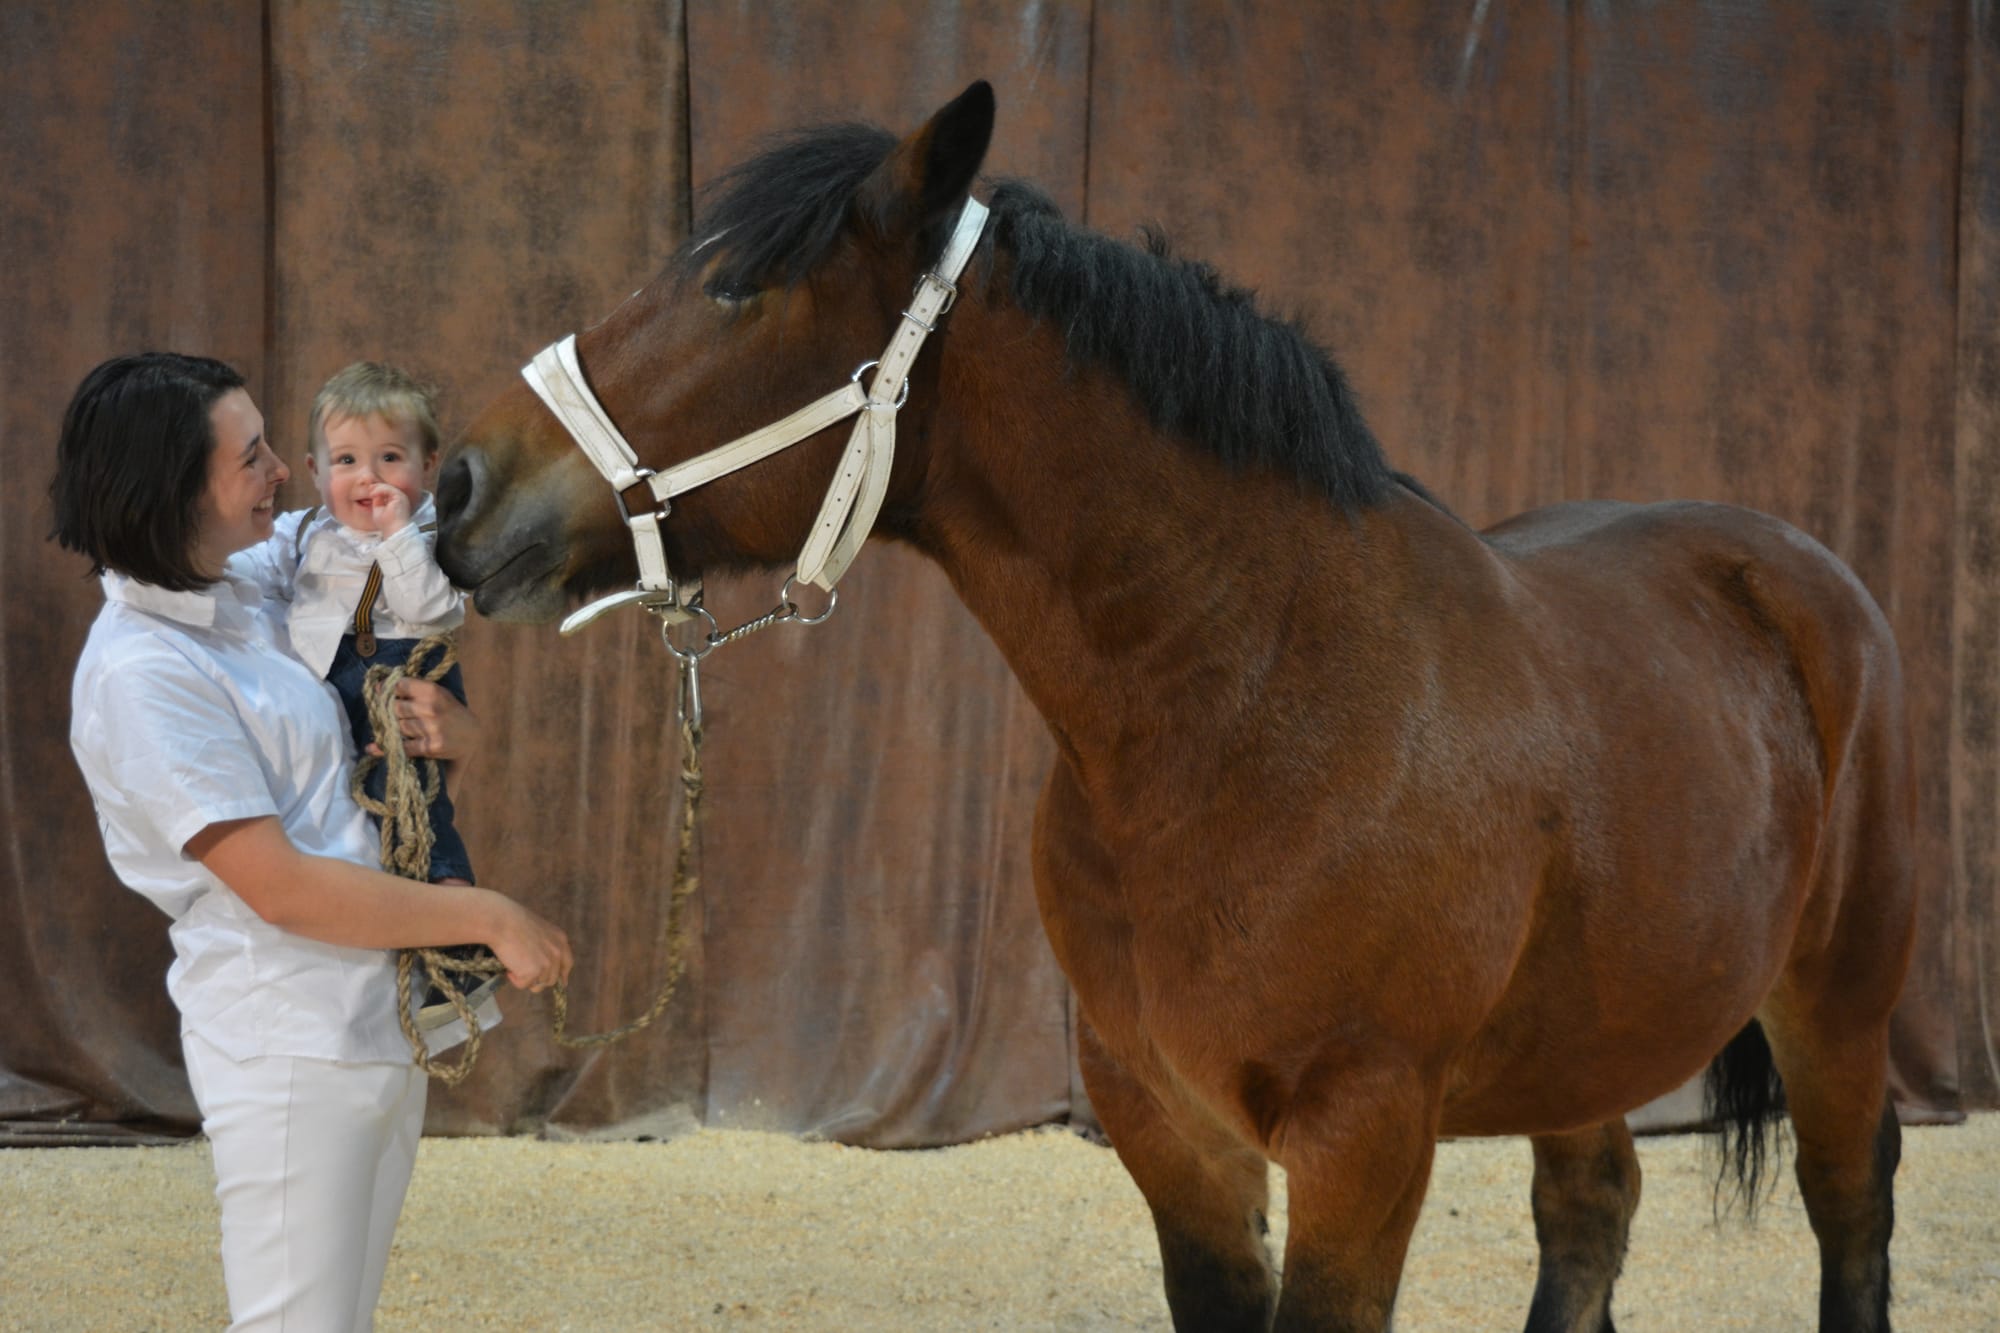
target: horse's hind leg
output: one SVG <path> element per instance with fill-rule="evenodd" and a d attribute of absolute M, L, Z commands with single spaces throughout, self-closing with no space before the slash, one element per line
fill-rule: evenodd
<path fill-rule="evenodd" d="M 1795 1142 L 1797 1183 L 1821 1252 L 1820 1333 L 1885 1333 L 1890 1327 L 1890 1242 L 1893 1225 L 1893 1179 L 1900 1155 L 1900 1130 L 1887 1093 L 1889 1021 L 1907 971 L 1916 909 L 1912 856 L 1914 800 L 1902 745 L 1885 709 L 1880 727 L 1863 730 L 1836 798 L 1834 817 L 1821 850 L 1820 875 L 1806 904 L 1792 958 L 1758 1015 L 1782 1084 Z"/>
<path fill-rule="evenodd" d="M 1640 1197 L 1641 1175 L 1630 1132 L 1622 1118 L 1579 1132 L 1533 1137 L 1534 1171 L 1532 1206 L 1540 1257 L 1538 1278 L 1526 1326 L 1527 1333 L 1612 1333 L 1611 1294 L 1625 1254 L 1630 1222 Z"/>
<path fill-rule="evenodd" d="M 1265 1236 L 1269 1165 L 1262 1154 L 1233 1141 L 1217 1126 L 1204 1135 L 1198 1127 L 1174 1124 L 1150 1091 L 1110 1058 L 1086 1024 L 1079 1031 L 1080 1065 L 1091 1101 L 1120 1159 L 1145 1197 L 1153 1216 L 1161 1254 L 1165 1290 L 1175 1328 L 1186 1333 L 1266 1333 L 1275 1304 L 1276 1284 Z"/>
<path fill-rule="evenodd" d="M 1887 1020 L 1874 1030 L 1839 1039 L 1813 1029 L 1813 1019 L 1790 1017 L 1771 1007 L 1763 1019 L 1784 1087 L 1796 1145 L 1796 1173 L 1801 1195 L 1821 1252 L 1820 1333 L 1888 1333 L 1890 1288 L 1889 1247 L 1893 1225 L 1893 1179 L 1900 1157 L 1900 1128 L 1886 1091 Z"/>

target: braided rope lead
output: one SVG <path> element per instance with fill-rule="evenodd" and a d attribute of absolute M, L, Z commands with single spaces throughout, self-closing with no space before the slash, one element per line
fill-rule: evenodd
<path fill-rule="evenodd" d="M 439 681 L 457 661 L 455 636 L 449 633 L 421 640 L 400 667 L 372 666 L 365 675 L 364 692 L 371 728 L 384 755 L 362 755 L 351 781 L 354 798 L 380 821 L 383 868 L 404 877 L 427 882 L 434 837 L 427 812 L 442 784 L 438 761 L 408 755 L 394 710 L 396 684 L 405 678 Z M 481 1045 L 482 1031 L 474 1010 L 450 979 L 450 973 L 499 974 L 507 969 L 496 960 L 469 963 L 428 947 L 399 950 L 397 973 L 399 1023 L 417 1066 L 449 1086 L 457 1086 L 470 1075 Z M 700 882 L 691 869 L 698 851 L 698 816 L 703 787 L 700 760 L 702 733 L 698 707 L 681 711 L 683 803 L 673 881 L 661 929 L 661 948 L 666 957 L 665 975 L 650 1008 L 632 1021 L 601 1034 L 568 1035 L 568 992 L 561 982 L 552 987 L 553 1037 L 564 1048 L 585 1049 L 606 1046 L 651 1025 L 669 1006 L 686 966 L 683 907 Z M 455 1064 L 432 1058 L 414 1019 L 411 984 L 416 964 L 422 963 L 429 983 L 444 995 L 468 1030 L 465 1053 Z M 365 780 L 377 764 L 386 765 L 384 799 L 378 801 L 365 791 Z M 681 698 L 690 698 L 698 665 L 677 657 L 682 672 Z"/>

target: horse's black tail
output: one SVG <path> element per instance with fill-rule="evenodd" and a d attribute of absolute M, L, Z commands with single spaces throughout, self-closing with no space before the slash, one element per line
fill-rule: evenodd
<path fill-rule="evenodd" d="M 1765 1178 L 1767 1165 L 1774 1167 L 1783 1145 L 1774 1128 L 1785 1114 L 1785 1090 L 1761 1025 L 1753 1018 L 1710 1063 L 1704 1079 L 1704 1118 L 1719 1134 L 1720 1161 L 1715 1182 L 1715 1210 L 1719 1219 L 1730 1196 L 1742 1199 L 1746 1219 L 1752 1218 L 1768 1189 Z"/>

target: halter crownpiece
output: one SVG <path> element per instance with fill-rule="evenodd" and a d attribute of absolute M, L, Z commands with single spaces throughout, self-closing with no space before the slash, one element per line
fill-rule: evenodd
<path fill-rule="evenodd" d="M 560 631 L 568 635 L 612 609 L 637 603 L 669 619 L 688 617 L 699 596 L 698 582 L 682 594 L 668 565 L 660 530 L 675 496 L 775 454 L 852 415 L 859 415 L 792 577 L 831 593 L 866 539 L 883 502 L 893 461 L 895 414 L 908 397 L 908 374 L 925 340 L 957 298 L 955 286 L 982 232 L 989 210 L 969 197 L 937 265 L 917 278 L 913 298 L 881 356 L 858 367 L 847 384 L 774 423 L 659 472 L 644 468 L 588 385 L 578 360 L 573 333 L 542 350 L 521 374 L 609 484 L 635 545 L 640 575 L 637 588 L 593 602 L 565 618 Z M 626 494 L 644 483 L 656 504 L 634 513 Z"/>

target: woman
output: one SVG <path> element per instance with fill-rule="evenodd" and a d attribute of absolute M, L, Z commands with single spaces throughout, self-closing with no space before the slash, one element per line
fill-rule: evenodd
<path fill-rule="evenodd" d="M 226 568 L 229 557 L 271 536 L 275 495 L 287 476 L 240 375 L 216 360 L 158 353 L 109 360 L 83 379 L 64 417 L 52 494 L 59 543 L 89 557 L 107 596 L 79 661 L 73 690 L 72 747 L 90 788 L 111 864 L 122 880 L 168 913 L 177 958 L 168 974 L 190 1078 L 214 1155 L 232 1328 L 368 1329 L 421 1129 L 426 1080 L 412 1062 L 398 1023 L 393 948 L 478 941 L 495 951 L 514 985 L 537 991 L 566 978 L 572 958 L 564 932 L 492 889 L 421 884 L 382 873 L 376 836 L 351 795 L 347 724 L 334 693 L 286 650 L 283 611 Z M 464 753 L 467 721 L 434 686 L 401 704 L 413 749 L 443 760 Z"/>

